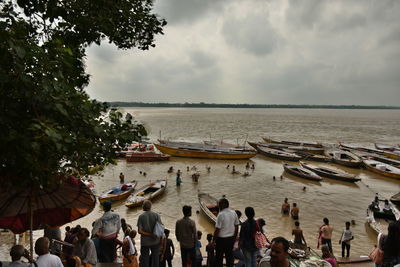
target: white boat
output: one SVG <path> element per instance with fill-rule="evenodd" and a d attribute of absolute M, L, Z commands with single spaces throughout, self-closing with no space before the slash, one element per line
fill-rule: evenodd
<path fill-rule="evenodd" d="M 127 200 L 125 204 L 128 208 L 131 208 L 141 206 L 145 200 L 152 200 L 162 195 L 165 191 L 167 184 L 167 180 L 165 179 L 160 179 L 150 183 L 137 190 L 136 192 L 132 193 L 130 197 Z"/>

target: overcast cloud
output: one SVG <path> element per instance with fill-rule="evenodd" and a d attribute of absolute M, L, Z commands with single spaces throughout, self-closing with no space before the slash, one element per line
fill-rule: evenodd
<path fill-rule="evenodd" d="M 120 51 L 106 43 L 88 49 L 87 64 L 88 72 L 92 75 L 90 84 L 87 90 L 90 96 L 102 101 L 180 102 L 279 104 L 400 105 L 400 1 L 377 0 L 373 1 L 355 0 L 330 1 L 316 0 L 282 0 L 160 0 L 155 3 L 155 11 L 169 22 L 162 36 L 157 36 L 156 47 L 148 51 Z"/>

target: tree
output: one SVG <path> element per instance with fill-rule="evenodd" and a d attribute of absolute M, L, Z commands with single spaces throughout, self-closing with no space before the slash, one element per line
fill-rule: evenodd
<path fill-rule="evenodd" d="M 51 0 L 8 0 L 0 2 L 0 159 L 0 182 L 10 182 L 19 187 L 32 186 L 51 186 L 59 177 L 73 170 L 85 175 L 91 166 L 104 165 L 113 161 L 116 151 L 133 141 L 139 141 L 142 136 L 147 134 L 143 125 L 136 122 L 130 114 L 123 115 L 115 109 L 110 109 L 107 104 L 91 100 L 84 90 L 89 82 L 89 76 L 85 71 L 85 51 L 89 45 L 107 40 L 121 49 L 137 48 L 145 51 L 154 45 L 155 34 L 163 34 L 162 28 L 167 22 L 152 13 L 152 0 L 118 0 L 114 1 L 98 0 L 67 0 L 63 1 Z"/>

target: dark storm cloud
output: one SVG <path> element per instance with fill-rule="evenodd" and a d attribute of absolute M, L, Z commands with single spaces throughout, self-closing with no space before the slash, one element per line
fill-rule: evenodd
<path fill-rule="evenodd" d="M 224 2 L 228 2 L 228 0 L 158 0 L 155 4 L 155 11 L 161 16 L 167 19 L 168 23 L 172 24 L 183 23 L 192 23 L 200 19 L 204 19 L 208 12 L 220 12 L 224 5 Z"/>
<path fill-rule="evenodd" d="M 400 14 L 400 1 L 373 1 L 351 0 L 322 1 L 318 0 L 269 0 L 249 0 L 245 1 L 233 0 L 158 0 L 156 4 L 156 11 L 162 17 L 166 17 L 169 23 L 165 29 L 165 35 L 157 37 L 156 48 L 149 51 L 118 51 L 108 44 L 91 47 L 88 52 L 88 71 L 92 76 L 88 91 L 92 97 L 102 100 L 142 101 L 151 102 L 186 102 L 247 103 L 397 105 L 400 98 L 400 27 L 398 21 Z"/>
<path fill-rule="evenodd" d="M 271 27 L 267 16 L 255 15 L 257 16 L 252 15 L 244 18 L 235 18 L 235 17 L 225 20 L 222 30 L 223 35 L 225 38 L 227 43 L 239 49 L 243 49 L 250 53 L 257 55 L 262 55 L 270 53 L 274 50 L 277 42 L 277 35 Z"/>

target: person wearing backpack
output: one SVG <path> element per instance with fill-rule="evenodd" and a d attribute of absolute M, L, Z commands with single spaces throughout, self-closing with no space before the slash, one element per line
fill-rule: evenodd
<path fill-rule="evenodd" d="M 244 255 L 245 261 L 245 267 L 256 267 L 256 261 L 258 249 L 255 242 L 255 236 L 257 229 L 256 222 L 254 218 L 255 212 L 252 207 L 245 207 L 245 213 L 247 220 L 242 223 L 240 232 L 239 237 L 239 245 Z"/>

